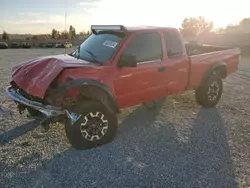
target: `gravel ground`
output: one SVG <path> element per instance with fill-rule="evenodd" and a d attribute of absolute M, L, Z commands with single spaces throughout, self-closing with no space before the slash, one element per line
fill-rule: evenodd
<path fill-rule="evenodd" d="M 117 138 L 111 143 L 98 148 L 80 151 L 71 148 L 65 136 L 64 127 L 59 124 L 54 124 L 49 131 L 45 133 L 37 121 L 33 121 L 26 118 L 26 114 L 19 115 L 13 102 L 5 95 L 4 90 L 10 79 L 11 66 L 22 61 L 39 56 L 62 53 L 65 49 L 18 49 L 14 50 L 0 50 L 0 57 L 0 166 L 0 187 L 109 187 L 163 187 L 178 187 L 182 188 L 186 187 L 243 188 L 250 188 L 250 104 L 250 58 L 243 58 L 238 72 L 225 80 L 224 85 L 224 92 L 221 100 L 217 108 L 206 110 L 196 104 L 193 91 L 189 91 L 177 96 L 171 96 L 160 102 L 155 110 L 147 110 L 142 106 L 125 109 L 119 115 L 119 126 Z"/>

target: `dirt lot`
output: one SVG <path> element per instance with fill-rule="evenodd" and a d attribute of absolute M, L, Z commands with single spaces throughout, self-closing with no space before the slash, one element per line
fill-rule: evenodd
<path fill-rule="evenodd" d="M 64 49 L 18 49 L 16 50 L 0 50 L 0 57 L 0 169 L 0 187 L 108 187 L 160 187 L 164 188 L 171 187 L 192 187 L 203 188 L 207 187 L 222 188 L 250 188 L 250 58 L 243 58 L 238 72 L 225 80 L 224 85 L 224 92 L 221 100 L 217 108 L 206 110 L 197 105 L 194 99 L 194 94 L 191 90 L 181 95 L 169 97 L 164 101 L 160 102 L 157 108 L 153 110 L 147 110 L 142 106 L 126 109 L 119 116 L 119 126 L 117 138 L 110 144 L 94 149 L 82 151 L 77 151 L 71 148 L 65 136 L 64 127 L 56 123 L 48 132 L 44 133 L 38 122 L 27 119 L 25 114 L 19 115 L 13 102 L 5 95 L 4 90 L 10 79 L 10 71 L 12 65 L 27 59 L 45 55 L 62 53 Z"/>

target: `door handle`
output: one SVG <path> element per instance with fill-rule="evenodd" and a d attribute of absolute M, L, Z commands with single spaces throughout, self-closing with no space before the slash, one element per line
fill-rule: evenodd
<path fill-rule="evenodd" d="M 164 67 L 159 67 L 158 70 L 158 72 L 162 72 L 165 71 L 166 68 Z"/>
<path fill-rule="evenodd" d="M 126 75 L 122 75 L 119 77 L 124 78 L 132 76 L 132 74 L 128 74 Z"/>

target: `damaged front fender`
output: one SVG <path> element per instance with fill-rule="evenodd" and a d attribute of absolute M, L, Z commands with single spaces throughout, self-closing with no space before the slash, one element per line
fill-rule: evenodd
<path fill-rule="evenodd" d="M 102 103 L 110 110 L 114 113 L 118 113 L 119 111 L 118 105 L 116 101 L 115 97 L 108 87 L 105 85 L 95 80 L 87 79 L 70 79 L 69 81 L 63 84 L 57 88 L 58 92 L 65 96 L 72 95 L 73 101 L 75 101 L 79 100 L 80 93 L 81 94 L 89 99 L 98 100 Z M 68 93 L 71 89 L 72 92 L 70 94 Z"/>

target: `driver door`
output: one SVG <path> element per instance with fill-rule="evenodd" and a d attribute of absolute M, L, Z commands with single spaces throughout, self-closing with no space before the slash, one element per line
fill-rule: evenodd
<path fill-rule="evenodd" d="M 135 67 L 128 67 L 124 66 L 116 70 L 114 81 L 114 91 L 120 108 L 136 105 L 144 102 L 151 101 L 162 96 L 165 91 L 162 91 L 161 82 L 162 77 L 161 74 L 164 74 L 163 61 L 162 63 L 163 55 L 161 37 L 158 32 L 149 32 L 145 33 L 135 34 L 127 45 L 121 55 L 136 56 L 137 66 Z"/>

